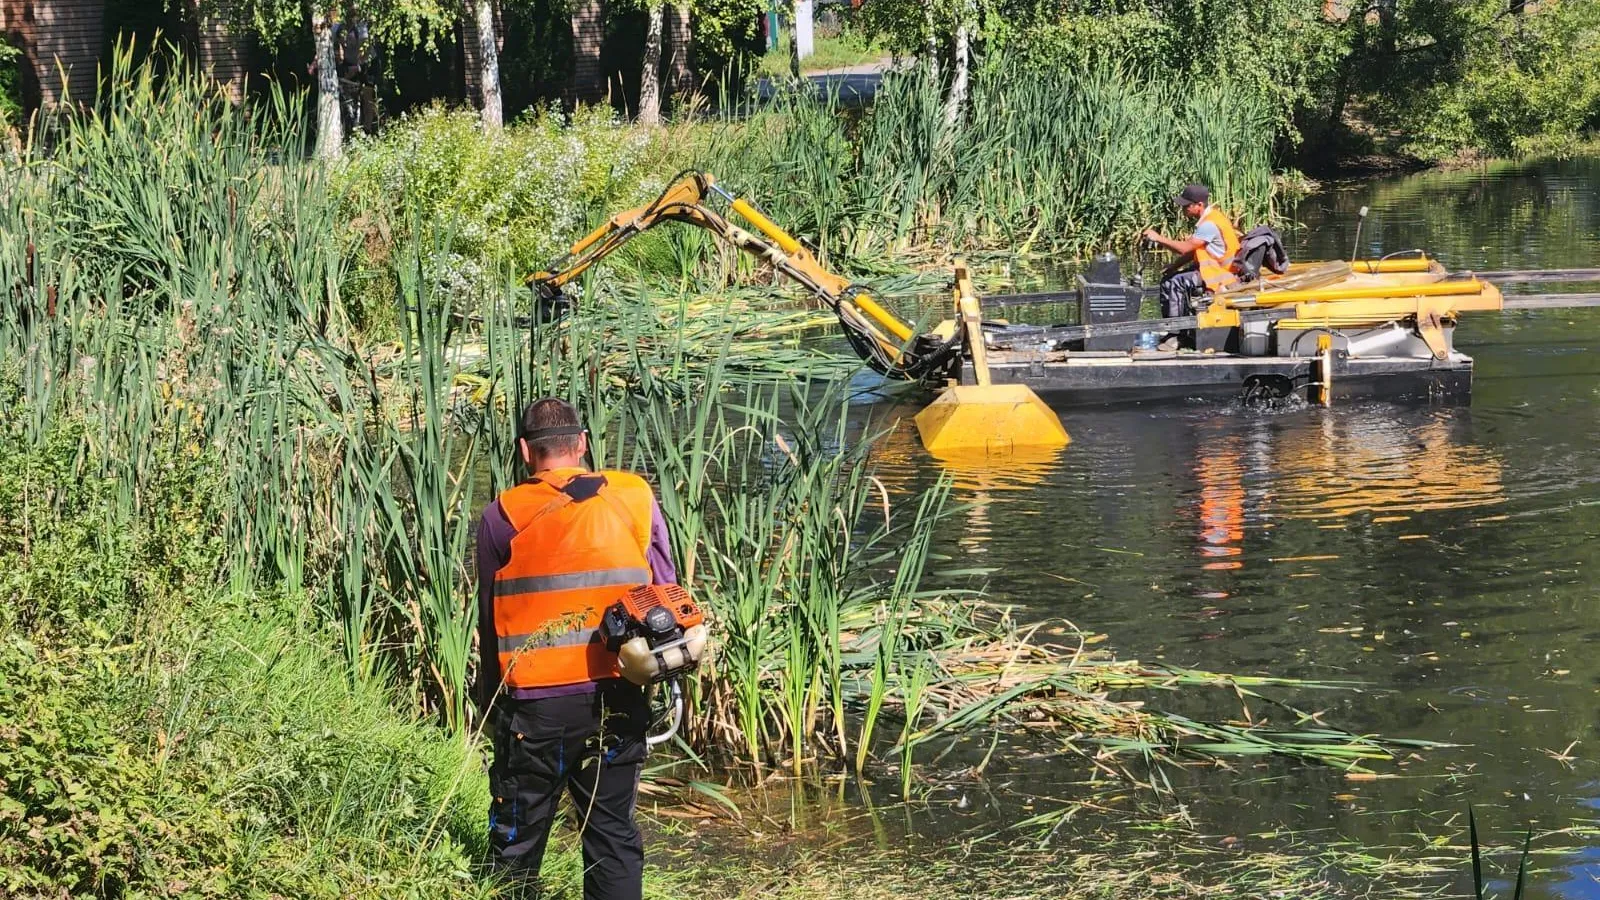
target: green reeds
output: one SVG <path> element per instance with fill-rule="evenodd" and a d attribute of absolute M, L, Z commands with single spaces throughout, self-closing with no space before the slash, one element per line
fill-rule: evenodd
<path fill-rule="evenodd" d="M 701 757 L 793 773 L 870 766 L 876 757 L 899 755 L 904 793 L 918 747 L 1024 709 L 1067 735 L 1103 736 L 1137 752 L 1272 752 L 1347 765 L 1387 753 L 1387 744 L 1341 733 L 1210 726 L 1107 699 L 1110 688 L 1219 684 L 1243 692 L 1257 682 L 1125 664 L 1078 648 L 1037 643 L 1002 611 L 928 583 L 924 573 L 947 505 L 949 484 L 895 498 L 871 477 L 872 430 L 853 423 L 842 380 L 810 376 L 849 371 L 849 363 L 784 341 L 809 313 L 771 310 L 738 295 L 660 300 L 634 291 L 592 292 L 575 316 L 528 331 L 513 318 L 525 295 L 508 271 L 468 309 L 427 271 L 450 237 L 418 228 L 390 254 L 399 345 L 374 345 L 352 326 L 343 306 L 350 238 L 320 164 L 300 156 L 299 108 L 285 97 L 246 112 L 220 101 L 206 81 L 180 68 L 160 83 L 121 56 L 100 115 L 69 115 L 57 122 L 51 152 L 29 147 L 0 204 L 0 250 L 0 355 L 9 362 L 0 390 L 22 413 L 15 425 L 32 444 L 51 438 L 67 420 L 85 421 L 71 478 L 111 480 L 125 509 L 139 511 L 158 447 L 216 453 L 224 500 L 212 525 L 224 548 L 214 563 L 217 580 L 302 599 L 343 652 L 351 682 L 377 687 L 466 736 L 474 715 L 467 701 L 478 613 L 467 556 L 478 508 L 521 476 L 511 437 L 516 410 L 537 394 L 568 397 L 585 415 L 597 463 L 643 470 L 656 484 L 683 578 L 710 609 L 720 649 L 691 686 L 698 711 L 685 737 Z M 859 194 L 846 205 L 899 235 L 1026 228 L 1040 212 L 1017 206 L 1010 223 L 952 214 L 986 189 L 930 167 L 883 196 Z M 871 122 L 907 161 L 944 140 L 919 119 L 904 128 Z M 1068 159 L 1049 133 L 979 149 L 992 162 L 1023 146 L 1035 161 Z M 829 121 L 808 120 L 792 151 L 832 141 Z M 1023 100 L 996 92 L 983 101 L 1002 111 Z"/>
<path fill-rule="evenodd" d="M 824 247 L 867 259 L 908 247 L 1001 248 L 1011 252 L 1077 252 L 1132 238 L 1141 228 L 1173 222 L 1172 195 L 1186 181 L 1205 180 L 1224 209 L 1249 221 L 1271 215 L 1273 125 L 1265 101 L 1222 81 L 1202 86 L 1166 82 L 1110 62 L 1064 68 L 1005 58 L 976 72 L 967 119 L 952 129 L 944 125 L 942 83 L 923 66 L 887 73 L 872 108 L 858 114 L 845 110 L 833 96 L 817 101 L 808 91 L 783 94 L 707 150 L 703 166 L 764 203 L 775 217 Z"/>

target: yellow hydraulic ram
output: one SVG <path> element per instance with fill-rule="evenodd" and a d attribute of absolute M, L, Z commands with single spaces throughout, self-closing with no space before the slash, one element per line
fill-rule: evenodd
<path fill-rule="evenodd" d="M 1475 279 L 1417 284 L 1384 284 L 1365 286 L 1328 287 L 1305 290 L 1288 290 L 1258 293 L 1254 298 L 1257 306 L 1262 307 L 1314 302 L 1447 296 L 1476 296 L 1483 292 L 1484 284 Z"/>

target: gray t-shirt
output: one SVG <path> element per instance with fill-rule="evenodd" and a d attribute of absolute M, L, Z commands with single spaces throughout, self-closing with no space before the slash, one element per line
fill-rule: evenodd
<path fill-rule="evenodd" d="M 1202 218 L 1201 222 L 1196 226 L 1193 236 L 1202 240 L 1206 243 L 1208 253 L 1215 259 L 1220 259 L 1225 253 L 1226 245 L 1223 235 L 1219 227 L 1212 221 Z"/>

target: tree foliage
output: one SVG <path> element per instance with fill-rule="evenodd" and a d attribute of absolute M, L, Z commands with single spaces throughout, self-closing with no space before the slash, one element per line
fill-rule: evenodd
<path fill-rule="evenodd" d="M 1110 60 L 1136 79 L 1193 85 L 1218 84 L 1266 103 L 1283 146 L 1306 156 L 1334 156 L 1348 148 L 1358 130 L 1383 149 L 1434 158 L 1469 150 L 1508 155 L 1571 140 L 1600 122 L 1600 68 L 1592 64 L 1600 33 L 1600 0 L 1553 0 L 1521 6 L 1514 0 L 1350 0 L 1017 0 L 875 0 L 864 7 L 859 22 L 899 54 L 949 56 L 954 28 L 968 9 L 978 23 L 976 54 L 992 66 L 1020 58 L 1066 70 Z"/>
<path fill-rule="evenodd" d="M 1493 155 L 1514 155 L 1567 148 L 1583 133 L 1600 124 L 1600 69 L 1594 62 L 1600 46 L 1600 3 L 1595 0 L 1554 0 L 1519 13 L 1497 0 L 1458 3 L 1441 0 L 1410 0 L 1398 6 L 1393 46 L 1371 37 L 1360 47 L 1364 90 L 1374 122 L 1404 136 L 1403 149 L 1428 160 L 1472 151 Z"/>

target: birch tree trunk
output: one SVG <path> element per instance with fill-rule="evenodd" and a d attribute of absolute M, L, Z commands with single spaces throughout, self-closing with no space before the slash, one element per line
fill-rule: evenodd
<path fill-rule="evenodd" d="M 325 7 L 313 11 L 312 20 L 317 80 L 317 119 L 318 123 L 316 153 L 322 159 L 338 159 L 342 152 L 343 128 L 334 40 L 329 12 Z"/>
<path fill-rule="evenodd" d="M 793 76 L 797 79 L 801 78 L 802 70 L 801 61 L 811 56 L 814 52 L 813 35 L 813 0 L 794 0 L 793 15 L 791 66 Z"/>
<path fill-rule="evenodd" d="M 653 7 L 647 7 L 648 20 L 641 75 L 638 119 L 639 123 L 652 126 L 661 123 L 661 62 L 664 28 L 666 13 L 665 4 L 659 4 Z"/>
<path fill-rule="evenodd" d="M 944 108 L 944 124 L 947 132 L 953 132 L 961 120 L 965 108 L 968 90 L 970 62 L 970 26 L 967 21 L 963 21 L 957 26 L 955 37 L 954 67 L 951 86 Z"/>
<path fill-rule="evenodd" d="M 471 16 L 467 23 L 468 37 L 473 43 L 476 58 L 480 113 L 484 128 L 489 131 L 499 131 L 503 124 L 503 105 L 498 60 L 498 49 L 493 0 L 467 0 Z"/>

